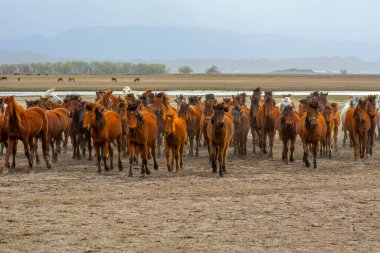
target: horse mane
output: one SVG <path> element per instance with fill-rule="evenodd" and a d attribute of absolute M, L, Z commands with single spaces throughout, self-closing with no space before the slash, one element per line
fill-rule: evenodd
<path fill-rule="evenodd" d="M 331 104 L 330 102 L 330 106 L 334 108 L 338 108 L 338 104 L 334 102 L 332 102 Z"/>
<path fill-rule="evenodd" d="M 101 108 L 97 107 L 95 109 L 95 113 L 96 119 L 99 125 L 100 129 L 103 129 L 105 124 L 105 118 L 103 112 L 102 113 Z"/>
<path fill-rule="evenodd" d="M 206 94 L 205 97 L 206 100 L 215 100 L 215 95 L 213 94 Z"/>
<path fill-rule="evenodd" d="M 258 87 L 257 88 L 253 90 L 253 95 L 261 95 L 261 89 L 262 88 Z"/>
<path fill-rule="evenodd" d="M 265 97 L 272 97 L 273 96 L 272 91 L 265 91 Z"/>

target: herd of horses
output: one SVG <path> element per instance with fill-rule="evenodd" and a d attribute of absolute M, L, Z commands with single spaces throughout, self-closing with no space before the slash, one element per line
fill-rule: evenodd
<path fill-rule="evenodd" d="M 294 161 L 294 154 L 297 135 L 301 138 L 303 146 L 303 164 L 307 167 L 311 166 L 308 155 L 311 151 L 313 158 L 313 168 L 317 168 L 318 150 L 321 156 L 332 157 L 332 149 L 338 150 L 337 138 L 340 124 L 345 133 L 344 145 L 349 138 L 354 149 L 354 159 L 372 155 L 376 128 L 379 127 L 379 101 L 376 96 L 370 95 L 364 98 L 351 98 L 340 111 L 337 103 L 328 101 L 328 93 L 314 92 L 299 101 L 299 107 L 295 108 L 293 96 L 284 94 L 282 101 L 277 104 L 271 91 L 264 92 L 257 87 L 249 98 L 245 92 L 218 101 L 213 94 L 207 94 L 202 102 L 201 96 L 176 96 L 176 107 L 171 105 L 168 96 L 163 92 L 155 93 L 150 89 L 139 95 L 129 89 L 124 89 L 124 96 L 113 95 L 113 91 L 101 90 L 96 92 L 95 102 L 90 102 L 77 95 L 68 95 L 60 102 L 58 97 L 46 96 L 26 102 L 26 110 L 11 95 L 0 99 L 1 114 L 0 119 L 0 141 L 6 148 L 2 173 L 7 174 L 10 168 L 9 157 L 13 155 L 12 167 L 14 167 L 18 141 L 22 141 L 29 166 L 28 171 L 34 171 L 34 157 L 39 164 L 38 143 L 41 142 L 43 155 L 47 168 L 51 168 L 50 157 L 56 162 L 61 152 L 67 152 L 68 139 L 71 139 L 73 150 L 72 159 L 79 159 L 86 155 L 92 161 L 92 149 L 94 149 L 98 173 L 103 166 L 106 171 L 113 169 L 113 148 L 117 148 L 119 170 L 123 170 L 122 158 L 129 156 L 129 177 L 133 177 L 133 166 L 141 161 L 141 177 L 151 173 L 148 164 L 148 159 L 153 158 L 154 170 L 158 169 L 157 156 L 161 156 L 161 151 L 163 143 L 167 167 L 170 172 L 175 168 L 177 172 L 183 168 L 185 145 L 189 144 L 188 148 L 189 156 L 198 156 L 202 138 L 208 150 L 210 164 L 213 172 L 223 176 L 226 172 L 227 149 L 232 144 L 236 156 L 243 157 L 247 155 L 247 142 L 249 131 L 252 135 L 253 153 L 256 153 L 257 144 L 262 154 L 268 154 L 268 159 L 273 160 L 273 145 L 277 131 L 282 144 L 282 160 L 286 163 Z M 250 106 L 246 104 L 247 96 L 250 100 Z"/>

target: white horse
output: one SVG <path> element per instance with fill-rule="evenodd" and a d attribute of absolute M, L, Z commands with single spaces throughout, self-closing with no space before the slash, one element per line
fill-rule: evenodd
<path fill-rule="evenodd" d="M 289 94 L 290 95 L 283 95 L 283 98 L 280 103 L 276 104 L 276 106 L 280 109 L 281 113 L 286 106 L 290 106 L 294 109 L 295 108 L 294 105 L 293 97 Z"/>
<path fill-rule="evenodd" d="M 51 88 L 47 90 L 41 97 L 42 98 L 48 98 L 53 102 L 61 104 L 63 102 L 61 98 L 60 98 L 54 93 L 55 89 L 56 88 Z"/>
<path fill-rule="evenodd" d="M 126 96 L 132 94 L 136 97 L 138 96 L 138 92 L 133 90 L 128 86 L 126 86 L 123 88 L 123 92 L 124 96 Z"/>
<path fill-rule="evenodd" d="M 358 97 L 350 97 L 349 101 L 345 103 L 345 104 L 341 111 L 341 115 L 342 129 L 344 132 L 343 146 L 345 146 L 348 135 L 347 134 L 347 129 L 345 125 L 345 118 L 346 114 L 349 109 L 354 108 L 356 107 L 358 102 L 360 98 Z"/>

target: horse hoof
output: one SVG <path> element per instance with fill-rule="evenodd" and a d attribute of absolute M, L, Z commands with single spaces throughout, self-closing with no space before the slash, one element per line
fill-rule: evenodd
<path fill-rule="evenodd" d="M 305 165 L 308 169 L 310 167 L 310 163 L 307 161 L 306 163 L 305 161 Z"/>
<path fill-rule="evenodd" d="M 158 170 L 159 169 L 158 164 L 154 164 L 154 170 Z"/>

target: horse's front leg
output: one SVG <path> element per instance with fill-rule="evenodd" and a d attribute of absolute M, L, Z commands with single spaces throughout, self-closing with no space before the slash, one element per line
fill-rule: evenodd
<path fill-rule="evenodd" d="M 308 148 L 309 144 L 305 141 L 303 141 L 303 148 L 304 152 L 303 157 L 303 161 L 306 167 L 308 168 L 310 167 L 310 163 L 308 159 Z"/>
<path fill-rule="evenodd" d="M 317 167 L 317 159 L 318 147 L 318 143 L 320 142 L 316 141 L 313 144 L 313 162 L 314 168 L 316 171 Z"/>
<path fill-rule="evenodd" d="M 36 164 L 40 164 L 40 159 L 38 153 L 38 139 L 39 141 L 38 137 L 34 137 L 33 140 L 33 148 L 31 145 L 32 150 L 31 154 L 32 152 L 32 156 L 34 152 L 35 155 L 36 161 Z"/>
<path fill-rule="evenodd" d="M 15 144 L 15 140 L 13 139 L 8 138 L 7 143 L 7 147 L 4 159 L 3 168 L 3 174 L 6 175 L 9 173 L 9 169 L 10 165 L 9 162 L 9 158 L 10 154 L 13 149 L 13 147 Z"/>
<path fill-rule="evenodd" d="M 33 160 L 29 149 L 29 145 L 33 146 L 33 143 L 29 143 L 29 141 L 26 137 L 23 141 L 24 148 L 25 154 L 26 158 L 27 157 L 29 165 L 28 172 L 30 172 L 34 173 Z M 38 140 L 37 137 L 36 139 Z"/>
<path fill-rule="evenodd" d="M 269 160 L 273 160 L 273 148 L 275 133 L 276 133 L 275 130 L 271 130 L 273 131 L 269 132 L 268 136 L 269 138 Z"/>

